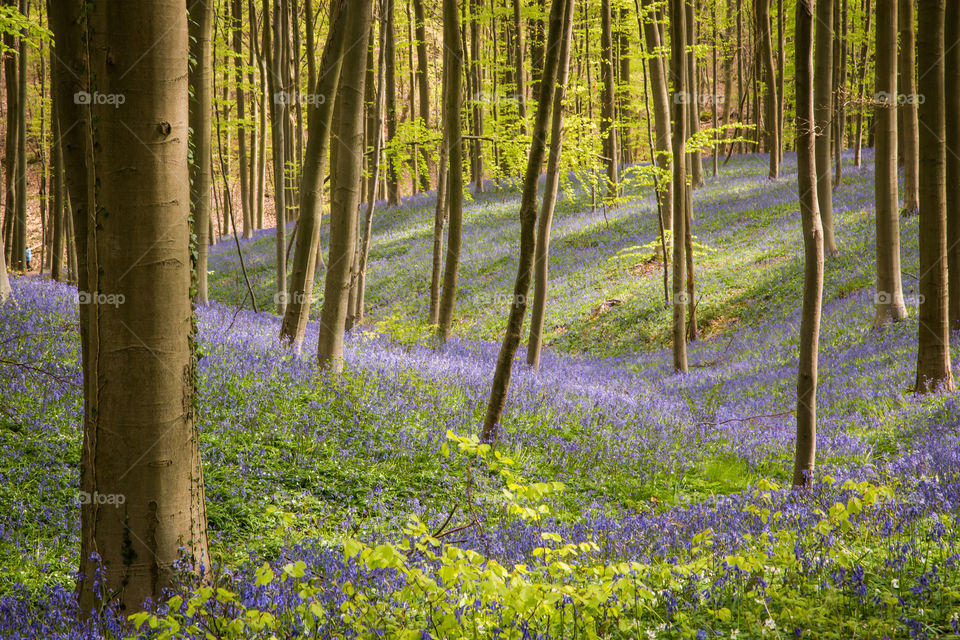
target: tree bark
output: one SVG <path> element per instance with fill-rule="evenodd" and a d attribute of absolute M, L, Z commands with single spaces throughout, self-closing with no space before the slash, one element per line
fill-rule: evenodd
<path fill-rule="evenodd" d="M 189 29 L 192 64 L 189 74 L 189 80 L 192 96 L 189 109 L 189 120 L 193 144 L 192 161 L 190 165 L 190 196 L 193 230 L 196 240 L 196 266 L 194 275 L 197 303 L 206 305 L 208 301 L 208 286 L 207 269 L 210 240 L 210 194 L 212 187 L 212 168 L 211 155 L 213 91 L 213 34 L 214 6 L 212 0 L 193 0 L 190 6 Z M 235 35 L 235 46 L 240 37 Z M 246 213 L 244 220 L 246 228 Z"/>
<path fill-rule="evenodd" d="M 643 0 L 644 9 L 649 12 L 649 19 L 645 19 L 643 30 L 649 58 L 648 63 L 650 75 L 656 137 L 656 150 L 657 162 L 661 170 L 665 172 L 670 171 L 671 165 L 670 116 L 667 74 L 661 54 L 660 30 L 656 22 L 657 18 L 653 0 Z M 663 226 L 668 229 L 672 221 L 673 195 L 673 180 L 665 180 L 663 189 L 657 195 L 660 202 L 660 213 Z"/>
<path fill-rule="evenodd" d="M 526 120 L 527 116 L 526 103 L 526 72 L 524 62 L 524 27 L 521 16 L 521 8 L 524 0 L 513 0 L 513 24 L 514 46 L 513 59 L 515 68 L 514 73 L 515 95 L 520 123 L 521 132 L 526 135 Z"/>
<path fill-rule="evenodd" d="M 919 0 L 917 47 L 919 67 L 925 70 L 919 81 L 919 93 L 925 97 L 919 109 L 919 205 L 919 269 L 920 273 L 919 292 L 923 299 L 919 309 L 919 328 L 916 391 L 921 392 L 953 390 L 954 385 L 951 367 L 949 343 L 946 225 L 946 175 L 944 53 L 945 0 Z"/>
<path fill-rule="evenodd" d="M 877 270 L 875 326 L 879 327 L 906 318 L 901 282 L 899 239 L 900 234 L 898 196 L 897 155 L 897 12 L 892 2 L 879 2 L 876 14 L 876 66 L 875 135 L 876 144 L 875 163 L 876 235 Z"/>
<path fill-rule="evenodd" d="M 241 204 L 243 233 L 243 238 L 252 238 L 253 222 L 253 215 L 250 209 L 250 190 L 248 160 L 246 138 L 247 129 L 245 124 L 246 114 L 246 92 L 244 88 L 244 71 L 242 63 L 244 56 L 242 37 L 243 29 L 243 14 L 241 0 L 231 0 L 232 22 L 232 42 L 234 57 L 234 65 L 236 88 L 237 115 L 238 121 L 237 132 L 240 173 Z M 290 98 L 297 99 L 297 95 Z"/>
<path fill-rule="evenodd" d="M 357 216 L 362 178 L 362 154 L 355 151 L 363 148 L 364 95 L 366 55 L 347 55 L 343 61 L 338 93 L 341 111 L 337 119 L 339 127 L 332 145 L 341 147 L 336 165 L 331 165 L 334 173 L 330 228 L 330 258 L 325 280 L 324 299 L 321 315 L 318 348 L 318 361 L 320 366 L 339 373 L 343 368 L 344 333 L 352 278 L 351 266 L 356 244 Z M 346 6 L 347 15 L 344 32 L 346 40 L 360 53 L 367 50 L 373 3 L 368 0 L 351 1 Z"/>
<path fill-rule="evenodd" d="M 295 248 L 288 295 L 280 335 L 281 339 L 291 345 L 297 354 L 301 351 L 310 311 L 317 261 L 320 250 L 320 236 L 325 167 L 330 144 L 332 115 L 340 80 L 343 57 L 344 39 L 343 33 L 346 19 L 345 0 L 334 0 L 329 31 L 321 59 L 319 80 L 310 90 L 319 98 L 310 102 L 308 113 L 308 137 L 305 152 L 300 194 L 300 217 L 296 229 Z"/>
<path fill-rule="evenodd" d="M 415 23 L 415 31 L 417 55 L 417 61 L 416 78 L 419 96 L 419 113 L 424 129 L 429 130 L 431 121 L 430 114 L 430 99 L 428 69 L 428 59 L 426 37 L 425 18 L 423 0 L 413 0 Z M 429 169 L 421 173 L 421 190 L 426 191 L 430 189 L 431 176 Z M 421 149 L 421 160 L 426 168 L 430 166 L 430 157 L 425 147 Z"/>
<path fill-rule="evenodd" d="M 804 241 L 804 286 L 801 316 L 799 359 L 797 386 L 797 434 L 793 480 L 794 486 L 807 486 L 812 483 L 815 464 L 817 443 L 817 417 L 818 351 L 824 271 L 824 248 L 817 193 L 817 168 L 815 156 L 815 124 L 813 50 L 813 0 L 797 0 L 795 46 L 795 77 L 798 172 L 798 186 Z"/>
<path fill-rule="evenodd" d="M 945 139 L 947 148 L 946 159 L 946 184 L 954 186 L 946 191 L 947 204 L 947 225 L 949 308 L 949 325 L 952 331 L 960 328 L 960 191 L 956 188 L 960 183 L 960 46 L 950 46 L 944 61 L 945 83 Z M 945 45 L 960 42 L 960 3 L 949 2 L 945 11 Z"/>
<path fill-rule="evenodd" d="M 765 129 L 767 150 L 769 154 L 769 166 L 768 179 L 775 180 L 779 174 L 779 167 L 780 145 L 778 125 L 779 120 L 777 87 L 771 36 L 770 0 L 755 0 L 756 26 L 760 42 L 760 54 L 764 75 L 764 82 L 766 86 L 765 103 Z"/>
<path fill-rule="evenodd" d="M 475 193 L 483 193 L 485 189 L 485 177 L 483 151 L 484 121 L 482 90 L 481 30 L 479 18 L 480 6 L 479 0 L 470 0 L 470 64 L 469 71 L 471 80 L 470 87 L 472 94 L 470 98 L 473 108 L 472 112 L 473 138 L 470 145 L 472 176 Z"/>
<path fill-rule="evenodd" d="M 870 27 L 871 9 L 871 4 L 870 0 L 864 0 L 865 27 L 864 32 L 865 39 L 861 47 L 859 59 L 860 59 L 858 72 L 859 76 L 858 81 L 858 91 L 859 101 L 861 105 L 865 102 L 865 82 L 867 62 Z M 860 106 L 857 113 L 855 139 L 854 166 L 859 168 L 862 163 L 863 126 L 864 122 L 864 108 Z"/>
<path fill-rule="evenodd" d="M 553 0 L 549 16 L 549 24 L 539 91 L 540 98 L 538 102 L 520 206 L 521 233 L 517 275 L 506 329 L 498 356 L 489 400 L 480 438 L 483 442 L 496 442 L 499 437 L 499 427 L 509 387 L 513 364 L 520 341 L 536 250 L 537 200 L 537 188 L 546 148 L 545 142 L 550 118 L 551 102 L 548 98 L 550 89 L 555 87 L 559 73 L 561 44 L 571 33 L 573 6 L 572 0 Z"/>
<path fill-rule="evenodd" d="M 611 0 L 601 0 L 601 55 L 600 66 L 603 89 L 601 105 L 601 113 L 600 132 L 603 143 L 604 162 L 606 169 L 606 199 L 613 202 L 618 194 L 618 161 L 615 119 L 616 93 L 613 60 L 613 47 L 611 5 Z"/>
<path fill-rule="evenodd" d="M 686 109 L 686 115 L 688 119 L 687 137 L 691 137 L 700 131 L 700 101 L 698 85 L 698 64 L 696 51 L 697 37 L 695 0 L 686 0 L 685 14 L 686 43 L 688 48 L 686 56 L 686 92 L 689 102 Z M 688 170 L 690 187 L 694 189 L 704 185 L 704 180 L 702 161 L 702 154 L 698 148 L 687 153 Z"/>
<path fill-rule="evenodd" d="M 670 0 L 671 22 L 671 61 L 670 72 L 674 95 L 672 142 L 673 158 L 672 184 L 673 194 L 672 229 L 673 255 L 673 365 L 675 371 L 684 373 L 688 370 L 686 347 L 686 313 L 688 302 L 684 288 L 686 277 L 685 241 L 687 216 L 686 212 L 687 194 L 686 158 L 687 118 L 687 88 L 686 23 L 685 0 Z"/>
<path fill-rule="evenodd" d="M 396 77 L 395 14 L 395 0 L 385 0 L 385 32 L 382 37 L 381 44 L 386 50 L 384 61 L 385 65 L 386 93 L 386 137 L 388 148 L 394 140 L 397 130 L 396 93 Z M 399 178 L 392 157 L 389 157 L 386 168 L 387 190 L 388 203 L 396 206 L 399 202 Z"/>
<path fill-rule="evenodd" d="M 899 63 L 900 88 L 892 94 L 901 103 L 899 107 L 903 127 L 900 153 L 903 157 L 903 207 L 905 215 L 914 215 L 918 213 L 919 205 L 919 157 L 918 153 L 919 133 L 917 94 L 914 16 L 913 6 L 914 0 L 898 0 L 900 45 L 901 49 Z"/>
<path fill-rule="evenodd" d="M 832 197 L 831 135 L 833 112 L 833 62 L 834 0 L 817 0 L 816 5 L 816 33 L 814 87 L 816 130 L 816 157 L 818 202 L 823 231 L 825 252 L 827 256 L 835 255 L 838 251 L 835 238 Z"/>
<path fill-rule="evenodd" d="M 26 253 L 27 215 L 27 180 L 26 141 L 27 127 L 26 123 L 27 105 L 27 47 L 25 33 L 19 40 L 18 64 L 17 81 L 18 85 L 19 107 L 16 112 L 17 143 L 16 164 L 17 168 L 15 193 L 16 197 L 16 217 L 14 221 L 14 236 L 12 265 L 14 270 L 23 272 L 27 271 Z M 20 0 L 20 13 L 27 16 L 27 0 Z"/>

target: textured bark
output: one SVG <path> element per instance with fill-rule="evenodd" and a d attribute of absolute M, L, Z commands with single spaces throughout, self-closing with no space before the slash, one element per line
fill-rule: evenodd
<path fill-rule="evenodd" d="M 672 225 L 673 257 L 672 317 L 673 321 L 673 365 L 676 372 L 686 372 L 688 368 L 686 348 L 686 310 L 688 302 L 684 288 L 686 277 L 685 243 L 687 214 L 686 210 L 687 196 L 686 155 L 685 150 L 687 134 L 686 91 L 686 31 L 685 0 L 670 0 L 671 24 L 671 58 L 670 75 L 674 91 L 672 143 L 673 157 L 672 183 L 673 197 Z"/>
<path fill-rule="evenodd" d="M 342 372 L 345 324 L 352 278 L 351 266 L 356 244 L 357 217 L 362 179 L 362 153 L 357 152 L 363 148 L 364 96 L 366 56 L 361 54 L 344 56 L 338 93 L 341 111 L 337 120 L 338 128 L 332 144 L 340 147 L 338 161 L 331 166 L 334 173 L 330 229 L 330 259 L 326 275 L 318 344 L 318 361 L 320 366 L 335 372 Z M 347 15 L 344 30 L 345 41 L 358 52 L 366 52 L 372 15 L 372 4 L 369 0 L 351 1 L 346 4 Z"/>
<path fill-rule="evenodd" d="M 919 208 L 919 157 L 918 153 L 919 135 L 918 108 L 917 102 L 914 98 L 917 93 L 914 17 L 913 5 L 915 0 L 898 0 L 900 45 L 899 71 L 900 83 L 899 92 L 891 94 L 904 97 L 899 108 L 902 121 L 902 135 L 899 152 L 903 155 L 903 208 L 906 215 L 915 215 Z"/>
<path fill-rule="evenodd" d="M 562 145 L 563 109 L 569 75 L 570 50 L 572 38 L 572 18 L 566 19 L 566 12 L 573 13 L 573 0 L 565 11 L 565 20 L 563 36 L 560 44 L 559 61 L 556 84 L 554 88 L 551 121 L 550 146 L 544 191 L 538 222 L 534 261 L 535 278 L 530 330 L 527 347 L 526 362 L 535 370 L 539 368 L 542 348 L 542 342 L 549 271 L 548 267 L 552 220 L 558 191 Z"/>
<path fill-rule="evenodd" d="M 309 317 L 317 261 L 319 253 L 323 190 L 327 155 L 330 146 L 332 114 L 340 78 L 343 59 L 344 38 L 343 34 L 346 15 L 344 0 L 334 0 L 329 31 L 322 55 L 319 79 L 311 89 L 314 94 L 324 98 L 311 102 L 308 114 L 308 138 L 305 152 L 300 194 L 300 218 L 297 225 L 294 254 L 288 296 L 280 334 L 281 339 L 292 345 L 297 354 L 301 350 Z"/>
<path fill-rule="evenodd" d="M 778 97 L 771 35 L 770 0 L 755 0 L 756 24 L 760 45 L 759 55 L 761 60 L 766 88 L 765 99 L 765 119 L 764 126 L 766 137 L 767 150 L 769 154 L 769 167 L 768 178 L 772 180 L 777 178 L 779 174 L 780 143 L 778 126 L 779 116 L 777 111 L 779 102 Z"/>
<path fill-rule="evenodd" d="M 601 113 L 600 132 L 603 143 L 604 162 L 606 169 L 606 198 L 612 200 L 617 197 L 618 189 L 618 159 L 615 120 L 616 91 L 614 74 L 613 55 L 611 4 L 610 0 L 601 0 L 601 52 L 600 69 L 603 88 L 601 102 Z"/>
<path fill-rule="evenodd" d="M 443 64 L 444 82 L 444 98 L 443 121 L 445 143 L 447 148 L 446 197 L 449 224 L 443 281 L 438 313 L 438 332 L 441 341 L 445 341 L 451 333 L 456 297 L 462 235 L 463 183 L 462 174 L 462 135 L 460 125 L 460 106 L 462 89 L 463 59 L 463 44 L 459 30 L 460 17 L 456 0 L 443 0 L 444 58 Z"/>
<path fill-rule="evenodd" d="M 656 136 L 656 146 L 657 162 L 662 171 L 670 171 L 671 163 L 670 119 L 667 74 L 661 54 L 657 53 L 649 58 L 648 63 L 650 77 Z M 654 8 L 654 0 L 643 0 L 644 9 L 650 14 L 644 18 L 644 35 L 648 54 L 659 52 L 661 45 L 660 30 L 655 21 L 657 17 Z M 662 225 L 668 229 L 672 221 L 673 195 L 673 180 L 666 180 L 658 193 Z"/>
<path fill-rule="evenodd" d="M 818 202 L 823 230 L 825 252 L 828 257 L 837 253 L 834 229 L 832 195 L 831 136 L 833 112 L 833 59 L 834 0 L 817 0 L 816 5 L 816 27 L 814 89 L 814 102 L 816 125 L 816 157 Z"/>
<path fill-rule="evenodd" d="M 189 216 L 188 131 L 188 23 L 182 2 L 160 0 L 147 5 L 98 1 L 90 6 L 90 59 L 96 92 L 124 95 L 123 105 L 93 103 L 87 106 L 93 126 L 88 156 L 68 161 L 72 183 L 87 181 L 89 203 L 96 191 L 96 214 L 88 252 L 89 297 L 80 301 L 91 310 L 80 319 L 88 324 L 91 340 L 83 342 L 85 353 L 85 402 L 88 408 L 83 451 L 82 490 L 89 499 L 82 511 L 80 604 L 86 612 L 106 594 L 128 613 L 142 608 L 145 598 L 158 598 L 175 574 L 174 566 L 185 549 L 197 566 L 209 567 L 203 481 L 194 416 L 194 369 Z M 58 37 L 58 58 L 73 60 L 83 58 L 82 40 Z M 117 296 L 114 303 L 103 303 L 97 296 Z M 102 560 L 98 584 L 92 578 Z M 76 153 L 68 144 L 66 156 Z"/>
<path fill-rule="evenodd" d="M 926 97 L 919 109 L 919 188 L 919 267 L 920 273 L 919 292 L 922 297 L 919 313 L 919 329 L 916 391 L 921 392 L 940 390 L 952 390 L 954 385 L 951 367 L 949 343 L 946 225 L 946 156 L 945 133 L 944 40 L 945 0 L 920 0 L 918 7 L 918 64 L 925 71 L 920 77 L 918 91 Z"/>
<path fill-rule="evenodd" d="M 513 364 L 521 337 L 536 249 L 537 201 L 537 188 L 546 148 L 547 131 L 550 119 L 551 102 L 548 98 L 550 89 L 557 83 L 561 43 L 570 34 L 573 9 L 573 0 L 553 0 L 549 16 L 549 24 L 539 91 L 541 98 L 537 106 L 520 207 L 520 244 L 517 275 L 513 292 L 507 326 L 498 356 L 489 400 L 480 438 L 482 442 L 497 442 L 499 435 L 499 427 L 509 387 Z"/>
<path fill-rule="evenodd" d="M 812 483 L 817 447 L 817 419 L 818 349 L 824 273 L 824 245 L 816 191 L 817 169 L 815 158 L 815 123 L 813 57 L 813 0 L 797 0 L 795 44 L 795 79 L 798 170 L 798 186 L 804 244 L 804 286 L 801 318 L 799 359 L 797 389 L 797 433 L 793 482 L 794 486 L 805 486 Z"/>
<path fill-rule="evenodd" d="M 949 305 L 949 325 L 952 331 L 960 328 L 960 191 L 957 187 L 960 183 L 960 46 L 951 46 L 946 44 L 960 42 L 960 2 L 949 2 L 946 8 L 945 19 L 945 46 L 950 46 L 949 50 L 945 52 L 945 107 L 946 111 L 945 138 L 947 148 L 946 159 L 946 184 L 954 186 L 947 189 L 947 226 Z"/>
<path fill-rule="evenodd" d="M 208 285 L 207 270 L 210 239 L 210 196 L 212 185 L 211 149 L 213 109 L 213 38 L 214 4 L 212 0 L 192 0 L 189 15 L 189 27 L 192 64 L 189 74 L 191 93 L 189 116 L 193 152 L 190 167 L 190 195 L 193 229 L 196 240 L 196 264 L 194 276 L 197 302 L 205 305 L 208 301 Z"/>
<path fill-rule="evenodd" d="M 890 322 L 901 320 L 907 316 L 902 293 L 900 264 L 897 159 L 897 46 L 897 11 L 892 2 L 880 2 L 877 7 L 876 18 L 876 95 L 887 98 L 875 100 L 875 137 L 876 141 L 875 160 L 876 236 L 877 263 L 876 304 L 875 326 L 882 326 Z"/>

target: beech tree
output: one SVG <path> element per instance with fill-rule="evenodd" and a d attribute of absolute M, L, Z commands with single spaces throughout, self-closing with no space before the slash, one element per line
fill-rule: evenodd
<path fill-rule="evenodd" d="M 833 182 L 831 160 L 831 136 L 834 108 L 833 91 L 833 74 L 834 3 L 838 0 L 817 0 L 816 5 L 816 19 L 814 92 L 816 127 L 816 156 L 818 201 L 823 230 L 825 253 L 829 256 L 838 253 L 835 237 L 832 197 Z"/>
<path fill-rule="evenodd" d="M 212 187 L 212 150 L 211 146 L 213 113 L 213 39 L 214 5 L 212 0 L 193 0 L 189 12 L 190 55 L 193 60 L 189 74 L 191 97 L 189 111 L 189 122 L 191 131 L 192 155 L 190 166 L 190 198 L 196 254 L 195 280 L 197 301 L 201 304 L 208 303 L 208 258 L 210 239 L 210 195 Z"/>
<path fill-rule="evenodd" d="M 922 297 L 919 312 L 919 329 L 916 389 L 919 393 L 937 390 L 951 391 L 954 385 L 951 367 L 949 343 L 946 222 L 946 126 L 944 72 L 944 54 L 945 0 L 919 0 L 917 39 L 918 63 L 923 72 L 919 76 L 919 92 L 926 98 L 919 106 L 919 206 L 919 293 Z"/>
<path fill-rule="evenodd" d="M 906 215 L 914 215 L 918 212 L 919 168 L 919 158 L 918 154 L 919 134 L 914 21 L 914 0 L 898 0 L 898 17 L 900 50 L 899 67 L 899 89 L 892 92 L 898 102 L 901 120 L 900 143 L 899 151 L 903 158 L 903 208 Z M 876 55 L 881 56 L 879 48 Z M 877 12 L 881 10 L 879 2 Z"/>
<path fill-rule="evenodd" d="M 817 194 L 817 167 L 815 155 L 815 133 L 816 119 L 814 102 L 813 27 L 814 8 L 812 0 L 797 0 L 795 36 L 795 77 L 798 178 L 798 186 L 804 246 L 804 281 L 801 317 L 799 359 L 797 387 L 797 432 L 793 481 L 794 486 L 805 486 L 811 483 L 815 464 L 817 441 L 817 416 L 818 350 L 824 271 L 824 241 Z"/>
<path fill-rule="evenodd" d="M 760 42 L 760 57 L 764 75 L 765 91 L 765 106 L 764 125 L 767 149 L 770 157 L 769 162 L 769 179 L 776 179 L 779 174 L 780 147 L 778 121 L 778 106 L 777 83 L 774 66 L 774 59 L 771 38 L 770 0 L 756 0 L 755 4 L 756 18 L 756 26 Z"/>
<path fill-rule="evenodd" d="M 948 47 L 944 58 L 945 102 L 946 185 L 953 185 L 946 190 L 947 215 L 947 240 L 949 307 L 949 326 L 952 331 L 960 328 L 960 191 L 956 187 L 960 182 L 960 47 L 953 44 L 960 42 L 960 3 L 948 1 L 945 11 L 945 47 Z"/>
<path fill-rule="evenodd" d="M 672 176 L 673 214 L 672 225 L 673 251 L 672 259 L 673 267 L 673 332 L 673 365 L 676 372 L 687 372 L 686 340 L 687 336 L 686 315 L 688 303 L 685 287 L 686 275 L 685 237 L 688 217 L 687 212 L 687 174 L 686 170 L 687 106 L 688 99 L 686 79 L 686 31 L 685 0 L 670 0 L 671 28 L 671 57 L 670 76 L 673 89 L 673 126 L 672 135 L 673 167 Z"/>
<path fill-rule="evenodd" d="M 648 59 L 656 136 L 656 159 L 661 171 L 669 171 L 671 164 L 670 116 L 667 72 L 660 51 L 661 45 L 660 30 L 657 24 L 657 13 L 654 7 L 654 0 L 643 0 L 645 12 L 649 14 L 644 20 L 643 27 Z M 659 204 L 662 225 L 668 229 L 672 222 L 673 193 L 672 195 L 673 180 L 666 180 L 657 195 Z"/>
<path fill-rule="evenodd" d="M 613 60 L 613 47 L 611 5 L 610 0 L 601 0 L 601 58 L 600 65 L 603 90 L 601 105 L 601 117 L 600 130 L 603 143 L 604 164 L 606 168 L 606 197 L 611 200 L 616 199 L 618 187 L 618 164 L 617 141 L 615 123 L 615 84 Z"/>

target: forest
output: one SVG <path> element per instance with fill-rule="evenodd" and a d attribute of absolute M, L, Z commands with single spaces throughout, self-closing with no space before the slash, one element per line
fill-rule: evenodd
<path fill-rule="evenodd" d="M 0 640 L 583 639 L 960 639 L 960 403 L 952 370 L 960 355 L 960 0 L 0 0 L 0 194 Z"/>

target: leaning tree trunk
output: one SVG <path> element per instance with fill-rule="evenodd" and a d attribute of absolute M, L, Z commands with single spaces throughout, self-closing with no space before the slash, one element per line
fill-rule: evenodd
<path fill-rule="evenodd" d="M 310 89 L 316 95 L 325 97 L 324 101 L 316 100 L 310 102 L 308 114 L 308 138 L 305 152 L 299 204 L 300 216 L 296 230 L 296 243 L 286 307 L 280 333 L 281 340 L 293 346 L 295 353 L 301 351 L 310 311 L 320 240 L 324 175 L 330 140 L 332 114 L 341 73 L 344 43 L 343 31 L 346 17 L 345 0 L 335 0 L 331 16 L 331 25 L 323 51 L 317 84 Z"/>
<path fill-rule="evenodd" d="M 341 147 L 336 164 L 331 167 L 335 174 L 331 206 L 329 264 L 326 275 L 318 344 L 318 361 L 320 366 L 337 373 L 343 370 L 344 334 L 352 276 L 352 259 L 356 245 L 357 216 L 362 178 L 362 154 L 354 152 L 363 148 L 364 97 L 366 54 L 347 55 L 343 60 L 338 95 L 340 110 L 334 145 Z M 367 51 L 373 3 L 369 0 L 352 0 L 345 5 L 347 14 L 343 37 L 359 52 Z"/>
<path fill-rule="evenodd" d="M 795 44 L 795 77 L 798 172 L 798 186 L 804 244 L 804 286 L 801 316 L 799 359 L 797 386 L 797 433 L 793 482 L 794 486 L 805 486 L 811 484 L 816 458 L 816 419 L 818 370 L 818 352 L 824 272 L 824 247 L 816 187 L 817 181 L 817 168 L 815 160 L 815 126 L 813 52 L 813 0 L 797 0 Z"/>
<path fill-rule="evenodd" d="M 460 19 L 457 0 L 443 0 L 444 56 L 443 70 L 444 76 L 444 104 L 443 115 L 445 143 L 447 147 L 446 198 L 447 215 L 449 223 L 443 282 L 438 314 L 438 331 L 441 342 L 445 342 L 450 335 L 455 307 L 462 234 L 463 181 L 462 176 L 462 135 L 460 125 L 460 107 L 462 88 L 463 60 L 463 45 L 459 28 Z"/>
<path fill-rule="evenodd" d="M 212 157 L 211 153 L 213 93 L 213 40 L 214 0 L 197 0 L 190 5 L 189 26 L 191 57 L 193 61 L 189 74 L 192 97 L 189 104 L 189 120 L 193 145 L 192 161 L 190 165 L 190 196 L 196 256 L 195 282 L 197 303 L 204 304 L 208 303 L 208 284 L 207 269 L 210 238 L 210 194 L 212 187 Z M 243 226 L 246 231 L 246 212 Z"/>
<path fill-rule="evenodd" d="M 557 80 L 554 90 L 551 121 L 551 134 L 546 178 L 538 223 L 534 262 L 535 278 L 530 330 L 527 347 L 526 362 L 535 370 L 539 368 L 541 355 L 548 277 L 549 247 L 552 223 L 559 182 L 561 152 L 562 148 L 563 107 L 569 75 L 569 64 L 573 22 L 572 17 L 565 20 L 563 37 L 560 46 Z M 566 11 L 573 14 L 573 0 Z"/>
<path fill-rule="evenodd" d="M 949 308 L 949 325 L 952 331 L 960 328 L 960 189 L 955 188 L 960 184 L 960 46 L 951 46 L 944 61 L 945 71 L 945 106 L 946 110 L 945 139 L 947 148 L 946 159 L 946 183 L 954 187 L 947 190 L 947 225 Z M 960 2 L 949 2 L 946 8 L 945 19 L 945 43 L 960 43 Z"/>
<path fill-rule="evenodd" d="M 685 290 L 686 272 L 685 243 L 687 215 L 686 210 L 687 199 L 686 168 L 687 107 L 686 66 L 686 31 L 685 0 L 670 0 L 671 22 L 671 62 L 670 71 L 674 94 L 674 118 L 672 134 L 673 166 L 672 176 L 673 202 L 672 220 L 673 264 L 673 365 L 676 372 L 686 372 L 688 368 L 686 348 L 686 311 L 689 302 Z"/>
<path fill-rule="evenodd" d="M 671 165 L 671 155 L 669 99 L 667 80 L 667 72 L 660 54 L 660 30 L 656 22 L 657 18 L 653 0 L 643 0 L 645 11 L 649 13 L 648 19 L 644 20 L 644 33 L 649 65 L 656 136 L 656 151 L 657 163 L 662 171 L 669 172 Z M 672 220 L 673 194 L 673 180 L 665 180 L 657 196 L 660 202 L 660 213 L 662 225 L 668 229 Z"/>
<path fill-rule="evenodd" d="M 817 0 L 816 5 L 816 34 L 814 88 L 816 128 L 816 144 L 817 188 L 819 209 L 822 222 L 825 252 L 828 257 L 838 252 L 835 238 L 832 197 L 831 135 L 833 112 L 833 62 L 834 0 Z"/>
<path fill-rule="evenodd" d="M 919 329 L 916 391 L 953 390 L 949 343 L 946 225 L 946 175 L 944 53 L 945 0 L 919 0 L 917 37 L 919 66 L 926 71 L 920 76 L 919 91 L 925 98 L 919 109 L 919 205 L 919 268 L 920 274 L 919 291 L 922 301 L 919 311 Z"/>
<path fill-rule="evenodd" d="M 902 95 L 902 103 L 899 107 L 902 120 L 901 152 L 903 156 L 903 189 L 904 201 L 903 208 L 906 215 L 916 215 L 919 207 L 919 158 L 918 153 L 919 133 L 917 94 L 914 17 L 913 6 L 915 0 L 898 0 L 899 14 L 900 54 L 899 65 L 900 85 L 899 90 L 891 93 L 897 103 Z M 957 0 L 948 0 L 952 5 Z"/>
<path fill-rule="evenodd" d="M 103 605 L 102 594 L 117 594 L 117 604 L 128 613 L 142 608 L 146 598 L 159 598 L 174 579 L 185 550 L 196 567 L 209 567 L 203 478 L 195 419 L 194 325 L 190 295 L 191 277 L 188 153 L 188 24 L 182 1 L 160 0 L 147 4 L 98 1 L 89 10 L 92 91 L 125 96 L 122 105 L 92 103 L 89 107 L 93 148 L 78 162 L 96 187 L 95 229 L 89 247 L 89 294 L 80 300 L 92 309 L 86 318 L 93 339 L 83 347 L 111 357 L 87 357 L 85 401 L 91 410 L 83 444 L 81 570 L 80 601 L 83 612 Z M 82 58 L 82 50 L 67 50 L 66 59 Z M 58 46 L 79 45 L 81 40 L 58 40 Z M 87 176 L 74 174 L 70 182 L 84 182 Z"/>
<path fill-rule="evenodd" d="M 771 36 L 770 0 L 756 0 L 755 4 L 757 29 L 760 42 L 760 55 L 764 73 L 764 82 L 766 86 L 765 105 L 765 119 L 764 126 L 766 134 L 766 142 L 769 155 L 769 167 L 768 178 L 772 180 L 777 178 L 779 174 L 779 166 L 780 146 L 778 122 L 779 123 L 777 87 Z"/>
<path fill-rule="evenodd" d="M 615 114 L 616 98 L 613 59 L 611 0 L 601 0 L 601 55 L 600 66 L 603 88 L 601 106 L 601 115 L 600 132 L 603 144 L 603 151 L 607 182 L 606 189 L 606 198 L 611 201 L 617 198 L 618 172 L 617 145 L 615 121 Z M 549 91 L 545 98 L 549 97 Z"/>
<path fill-rule="evenodd" d="M 551 104 L 548 90 L 556 85 L 560 63 L 561 42 L 570 36 L 573 8 L 573 0 L 553 0 L 550 12 L 547 38 L 541 75 L 538 102 L 520 206 L 520 246 L 517 275 L 506 329 L 497 360 L 490 396 L 480 437 L 483 442 L 496 442 L 499 438 L 499 425 L 505 404 L 514 361 L 521 337 L 536 249 L 537 201 L 537 188 L 546 148 L 545 142 L 550 118 Z"/>
<path fill-rule="evenodd" d="M 902 291 L 900 263 L 897 158 L 897 10 L 892 2 L 879 2 L 876 14 L 876 47 L 875 156 L 876 240 L 877 261 L 876 308 L 875 326 L 879 327 L 906 317 Z"/>

